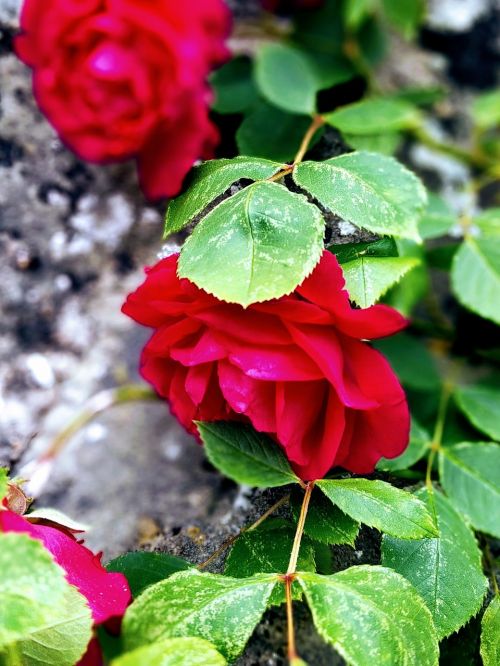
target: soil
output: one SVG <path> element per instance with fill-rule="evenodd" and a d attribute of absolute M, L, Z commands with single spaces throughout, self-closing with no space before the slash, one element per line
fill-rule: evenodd
<path fill-rule="evenodd" d="M 12 54 L 12 40 L 18 25 L 18 0 L 0 0 L 0 309 L 0 462 L 21 476 L 54 439 L 81 411 L 88 400 L 103 390 L 129 382 L 138 382 L 137 360 L 148 333 L 120 314 L 121 303 L 142 279 L 144 265 L 154 263 L 162 251 L 161 234 L 164 205 L 148 205 L 139 190 L 133 162 L 105 167 L 83 163 L 67 150 L 38 109 L 32 94 L 30 71 Z M 86 541 L 91 548 L 104 551 L 105 560 L 133 548 L 165 550 L 198 563 L 205 560 L 220 544 L 258 516 L 276 500 L 276 491 L 258 492 L 242 488 L 221 477 L 205 459 L 202 449 L 178 425 L 162 402 L 132 402 L 108 410 L 74 435 L 50 468 L 39 468 L 31 487 L 39 506 L 51 505 L 92 526 Z M 465 52 L 464 44 L 474 44 L 479 58 L 486 52 L 485 23 L 492 7 L 459 32 L 448 37 L 458 46 L 450 47 L 434 25 L 430 25 L 423 38 L 424 49 L 395 40 L 394 55 L 385 64 L 381 77 L 390 84 L 428 85 L 445 81 L 452 86 L 452 106 L 446 112 L 461 126 L 464 105 L 470 97 L 469 88 L 478 83 L 471 74 L 481 71 L 481 85 L 489 85 L 490 67 L 471 69 L 461 65 L 458 83 L 445 78 L 457 72 L 456 52 Z M 284 610 L 275 608 L 267 613 L 237 664 L 276 666 L 284 663 Z M 469 175 L 468 168 L 428 151 L 412 149 L 406 154 L 427 180 L 438 184 L 442 192 L 457 205 L 458 192 Z M 309 662 L 318 666 L 344 663 L 314 632 L 306 608 L 297 603 L 297 640 Z M 335 561 L 339 570 L 355 564 L 377 561 L 379 536 L 365 529 L 354 548 L 335 548 Z M 338 137 L 332 131 L 315 150 L 325 157 L 338 151 Z M 237 3 L 242 16 L 257 13 L 256 2 Z M 446 132 L 445 122 L 436 121 L 439 131 Z M 221 571 L 223 558 L 210 570 Z M 333 219 L 331 234 L 340 234 Z"/>

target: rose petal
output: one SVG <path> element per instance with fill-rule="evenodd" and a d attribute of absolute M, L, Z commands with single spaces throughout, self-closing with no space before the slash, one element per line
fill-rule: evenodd
<path fill-rule="evenodd" d="M 406 319 L 394 309 L 384 305 L 376 305 L 363 309 L 355 309 L 350 306 L 348 294 L 344 288 L 345 282 L 341 269 L 334 255 L 325 250 L 319 263 L 309 277 L 297 288 L 297 292 L 305 298 L 334 314 L 335 325 L 345 334 L 358 339 L 375 339 L 396 333 L 406 327 L 408 323 Z"/>
<path fill-rule="evenodd" d="M 311 457 L 315 455 L 314 448 L 318 445 L 316 440 L 312 445 L 308 438 L 309 432 L 313 438 L 317 423 L 322 422 L 325 399 L 328 393 L 328 385 L 326 381 L 310 381 L 308 382 L 278 382 L 276 393 L 276 419 L 277 427 L 276 432 L 278 440 L 284 448 L 288 458 L 297 465 L 307 465 Z"/>
<path fill-rule="evenodd" d="M 220 339 L 216 334 L 209 330 L 205 330 L 194 343 L 181 346 L 177 345 L 171 348 L 171 357 L 186 366 L 191 366 L 218 360 L 227 357 L 226 347 L 222 344 Z"/>
<path fill-rule="evenodd" d="M 223 334 L 251 344 L 258 340 L 260 345 L 283 345 L 290 344 L 291 338 L 287 330 L 278 317 L 263 314 L 251 308 L 245 309 L 241 306 L 229 304 L 219 304 L 191 315 L 194 319 Z"/>
<path fill-rule="evenodd" d="M 377 407 L 379 402 L 363 392 L 357 381 L 357 376 L 353 373 L 348 371 L 348 358 L 344 363 L 345 352 L 337 335 L 331 328 L 326 328 L 303 325 L 299 326 L 289 325 L 289 329 L 295 341 L 319 366 L 336 391 L 345 406 L 361 409 Z"/>
<path fill-rule="evenodd" d="M 323 374 L 316 364 L 296 346 L 280 347 L 260 347 L 255 345 L 252 347 L 240 347 L 236 349 L 231 349 L 228 355 L 230 361 L 252 378 L 270 381 L 303 381 L 322 378 Z"/>
<path fill-rule="evenodd" d="M 323 420 L 316 427 L 303 441 L 304 452 L 308 455 L 308 462 L 303 465 L 294 465 L 296 473 L 304 480 L 314 480 L 322 478 L 330 469 L 334 465 L 337 453 L 343 437 L 345 428 L 345 409 L 333 389 L 329 389 L 327 402 L 325 406 Z"/>
<path fill-rule="evenodd" d="M 183 179 L 196 159 L 198 159 L 218 143 L 218 132 L 208 119 L 208 112 L 203 99 L 204 95 L 197 92 L 190 100 L 183 103 L 184 112 L 181 118 L 174 124 L 170 124 L 166 121 L 159 124 L 143 147 L 138 156 L 138 166 L 141 185 L 147 197 L 151 199 L 156 199 L 177 194 L 181 188 Z"/>
<path fill-rule="evenodd" d="M 88 549 L 66 534 L 55 528 L 47 526 L 32 524 L 19 515 L 9 511 L 0 511 L 0 531 L 24 533 L 42 542 L 46 549 L 51 553 L 55 560 L 65 571 L 68 582 L 76 587 L 87 600 L 96 624 L 100 624 L 113 617 L 122 617 L 131 599 L 130 590 L 125 576 L 119 573 L 108 573 L 103 567 L 100 561 L 100 556 L 94 554 Z"/>
<path fill-rule="evenodd" d="M 350 447 L 342 459 L 338 459 L 337 463 L 355 473 L 360 474 L 367 474 L 373 472 L 375 466 L 381 457 L 392 458 L 398 456 L 405 450 L 409 439 L 410 417 L 406 399 L 396 404 L 385 406 L 378 409 L 354 412 L 352 416 L 353 422 L 353 428 Z"/>
<path fill-rule="evenodd" d="M 239 369 L 230 363 L 222 361 L 218 365 L 218 374 L 220 387 L 223 395 L 234 412 L 246 415 L 257 430 L 263 432 L 274 432 L 276 428 L 276 422 L 274 405 L 275 401 L 275 386 L 270 382 L 256 380 L 246 375 Z"/>
<path fill-rule="evenodd" d="M 187 393 L 195 405 L 198 407 L 205 397 L 212 373 L 215 365 L 211 363 L 205 363 L 198 365 L 189 367 L 186 375 L 185 384 L 185 388 Z"/>

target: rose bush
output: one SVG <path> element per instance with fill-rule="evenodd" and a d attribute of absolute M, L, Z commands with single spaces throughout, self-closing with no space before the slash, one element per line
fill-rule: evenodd
<path fill-rule="evenodd" d="M 247 420 L 259 431 L 269 433 L 281 445 L 296 471 L 304 479 L 320 478 L 335 464 L 357 473 L 369 473 L 382 456 L 389 458 L 399 455 L 408 443 L 409 415 L 404 392 L 386 359 L 364 341 L 393 334 L 405 327 L 406 321 L 397 311 L 383 304 L 357 310 L 350 306 L 341 269 L 333 255 L 326 251 L 312 273 L 292 294 L 276 300 L 252 304 L 248 308 L 220 301 L 176 274 L 177 255 L 170 256 L 148 270 L 146 280 L 126 301 L 122 311 L 140 323 L 156 329 L 143 351 L 140 372 L 170 404 L 173 413 L 188 431 L 197 434 L 192 420 Z"/>
<path fill-rule="evenodd" d="M 210 156 L 219 136 L 208 117 L 209 88 L 206 83 L 207 73 L 228 56 L 223 41 L 229 26 L 229 14 L 222 0 L 194 0 L 188 3 L 142 0 L 25 0 L 21 17 L 22 32 L 16 42 L 17 53 L 26 64 L 33 68 L 34 93 L 40 107 L 66 143 L 82 158 L 90 161 L 105 162 L 137 156 L 141 185 L 148 197 L 171 196 L 178 192 L 184 177 L 196 159 Z"/>

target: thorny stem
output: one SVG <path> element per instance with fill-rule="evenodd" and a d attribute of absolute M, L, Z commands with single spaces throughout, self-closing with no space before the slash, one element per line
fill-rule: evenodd
<path fill-rule="evenodd" d="M 253 523 L 251 525 L 240 530 L 238 534 L 232 536 L 228 539 L 206 560 L 196 567 L 200 570 L 204 569 L 215 560 L 240 537 L 243 533 L 254 530 L 259 526 L 273 513 L 279 508 L 288 502 L 290 498 L 290 494 L 286 494 L 268 509 Z"/>
<path fill-rule="evenodd" d="M 287 649 L 289 662 L 299 657 L 296 650 L 292 600 L 292 585 L 295 578 L 297 562 L 306 519 L 312 491 L 316 482 L 311 481 L 306 484 L 304 497 L 298 521 L 287 573 L 282 577 L 285 587 L 287 622 L 287 633 L 288 645 Z"/>

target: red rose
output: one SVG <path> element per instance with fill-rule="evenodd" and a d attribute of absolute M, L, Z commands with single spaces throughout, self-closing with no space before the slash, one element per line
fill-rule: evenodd
<path fill-rule="evenodd" d="M 305 480 L 320 478 L 335 464 L 357 473 L 369 473 L 382 456 L 389 458 L 399 455 L 408 443 L 409 415 L 404 392 L 386 359 L 363 340 L 387 336 L 403 328 L 407 322 L 398 312 L 383 304 L 364 309 L 353 309 L 350 305 L 341 270 L 334 256 L 325 250 L 323 256 L 311 275 L 290 295 L 244 308 L 239 305 L 222 302 L 176 275 L 177 256 L 171 256 L 147 271 L 146 281 L 128 298 L 122 310 L 140 323 L 156 329 L 143 351 L 140 372 L 170 404 L 173 413 L 189 431 L 196 434 L 193 419 L 204 421 L 246 419 L 259 431 L 269 433 L 279 442 L 297 473 Z"/>
<path fill-rule="evenodd" d="M 121 618 L 125 611 L 131 599 L 131 595 L 128 583 L 124 575 L 117 573 L 109 573 L 105 570 L 100 561 L 100 555 L 94 555 L 91 551 L 76 540 L 71 531 L 64 527 L 54 524 L 34 524 L 25 518 L 7 509 L 0 509 L 0 532 L 10 532 L 25 533 L 36 540 L 41 541 L 58 565 L 65 571 L 67 581 L 78 589 L 81 594 L 85 597 L 92 612 L 93 619 L 95 624 L 101 624 L 113 618 Z"/>
<path fill-rule="evenodd" d="M 208 119 L 210 92 L 205 80 L 213 66 L 222 62 L 228 56 L 222 41 L 229 28 L 229 14 L 222 0 L 192 0 L 188 3 L 165 0 L 25 0 L 21 16 L 22 33 L 16 40 L 17 54 L 34 70 L 34 92 L 40 106 L 66 143 L 80 156 L 88 161 L 105 162 L 137 156 L 142 188 L 149 197 L 172 196 L 179 191 L 184 177 L 196 159 L 209 156 L 218 139 L 217 131 Z"/>

